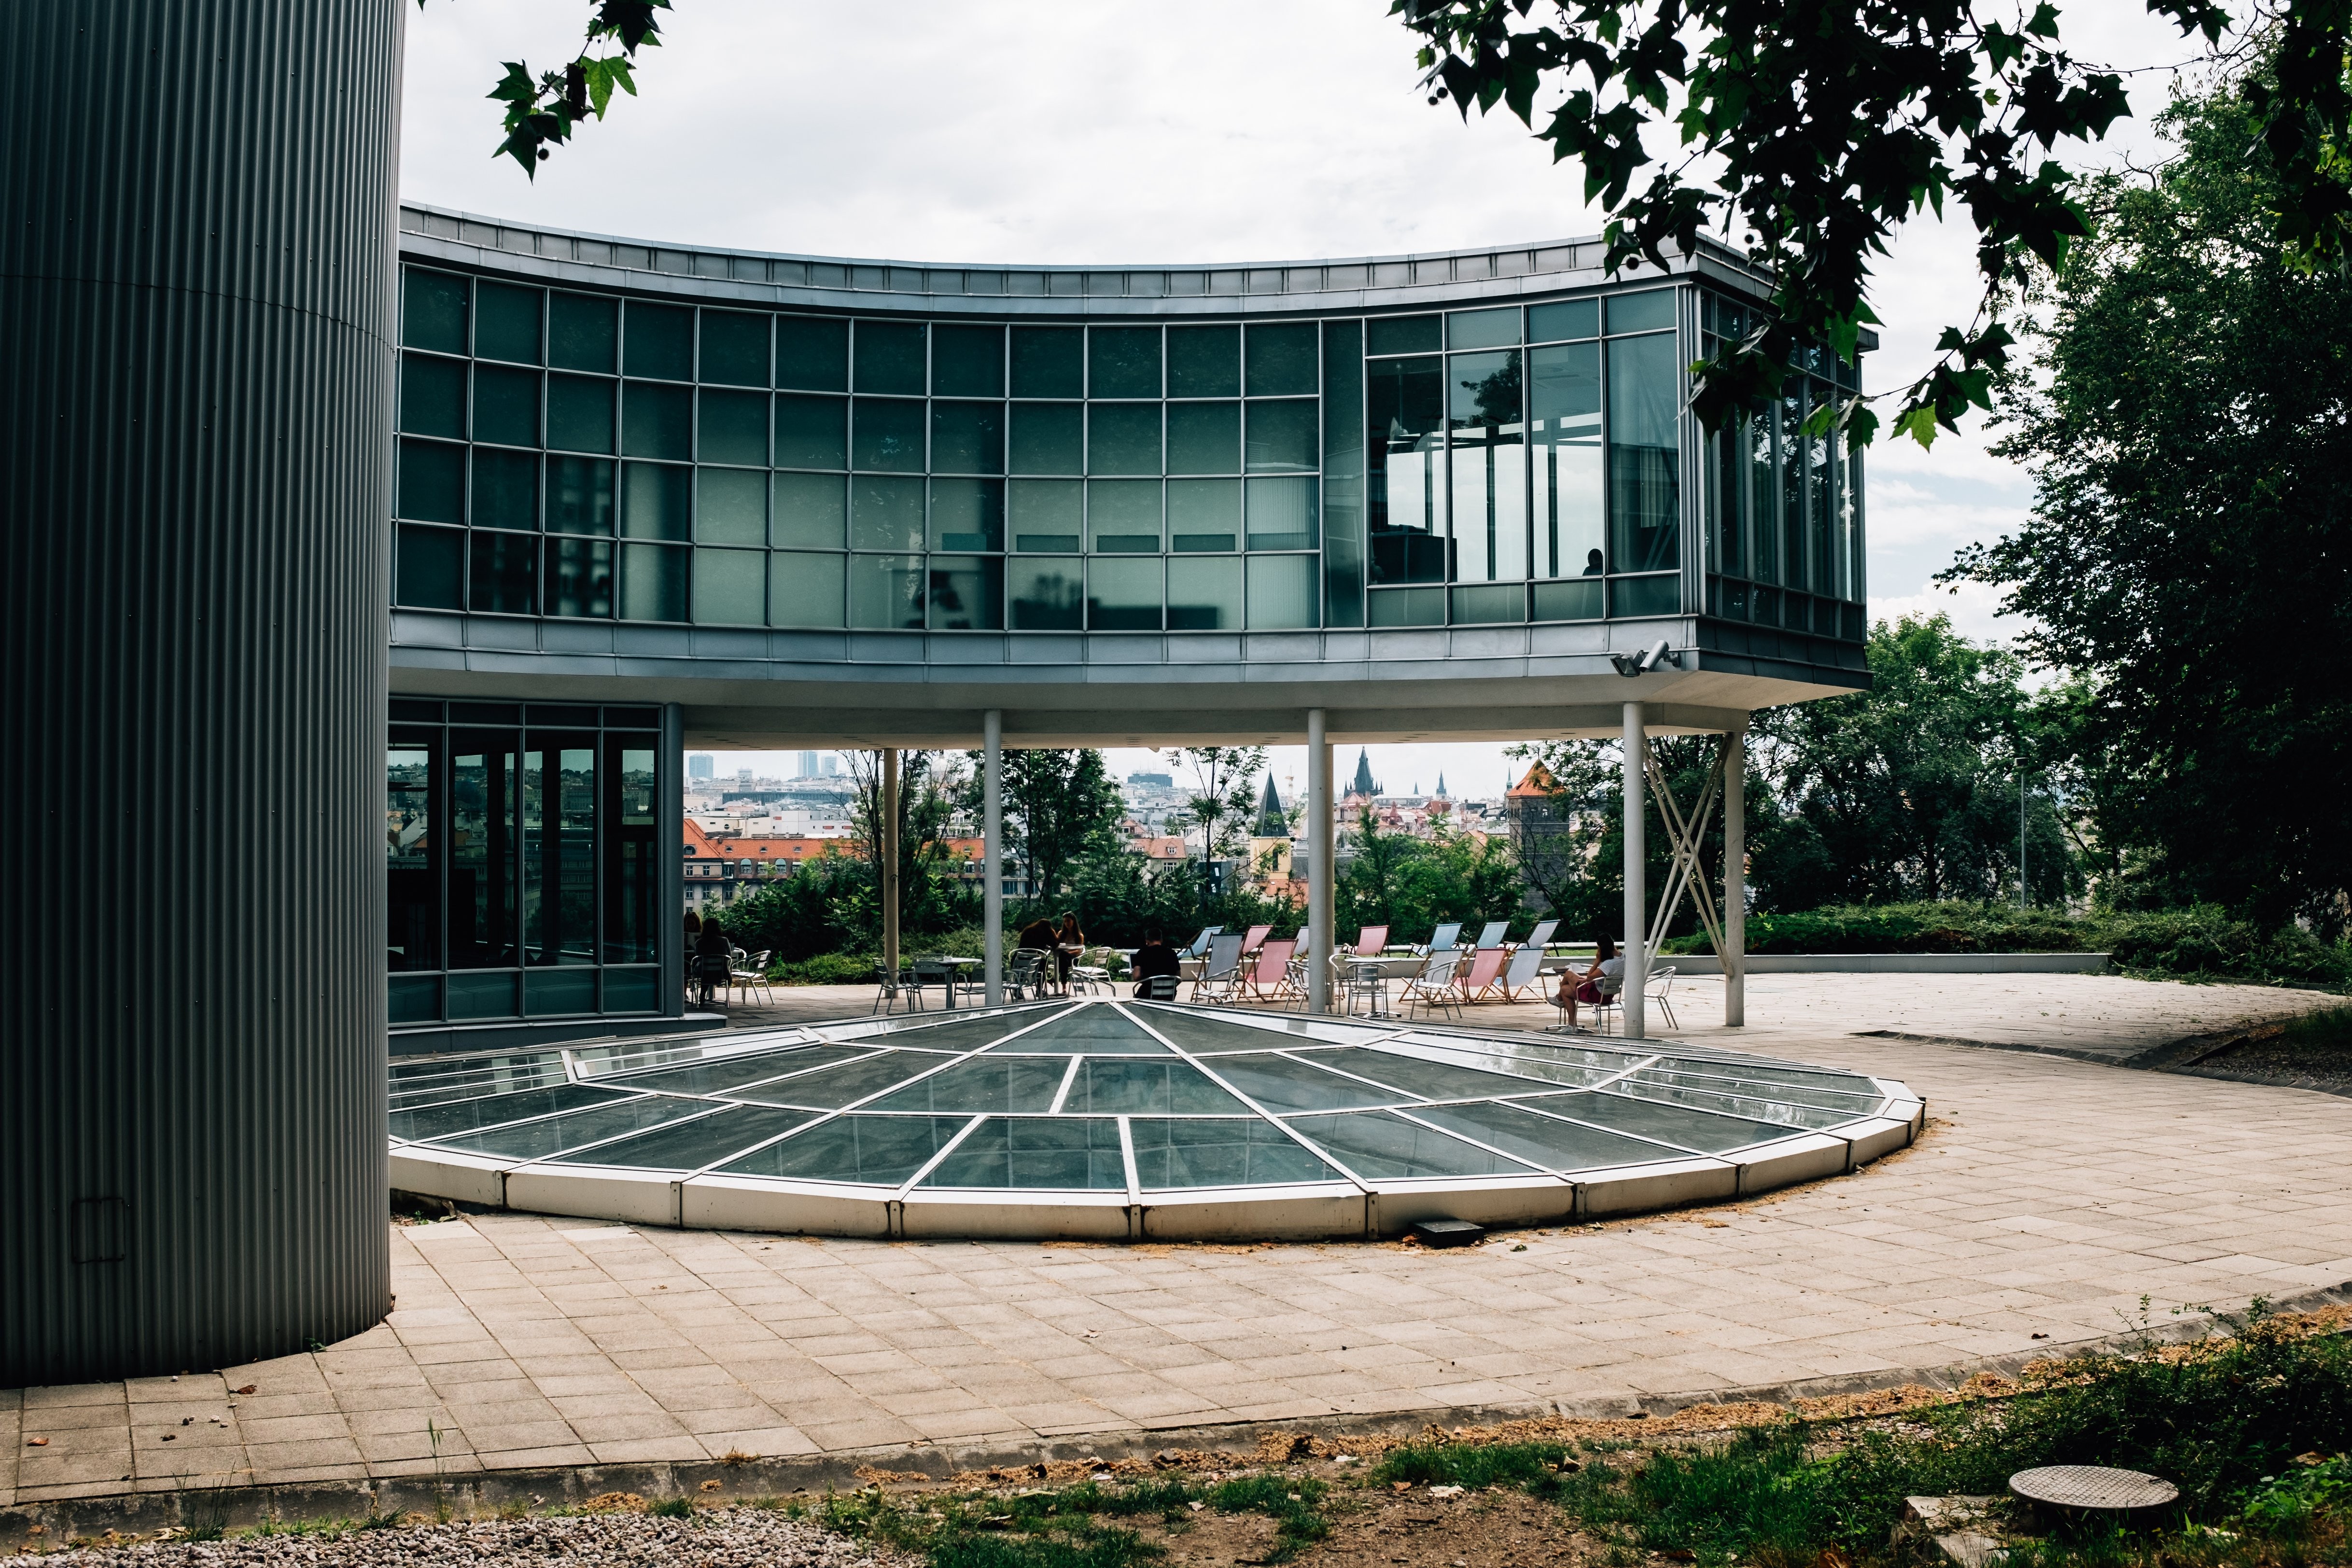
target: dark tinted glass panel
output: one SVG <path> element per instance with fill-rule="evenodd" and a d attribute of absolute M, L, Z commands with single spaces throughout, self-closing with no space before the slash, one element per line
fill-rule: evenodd
<path fill-rule="evenodd" d="M 558 449 L 599 453 L 614 452 L 614 395 L 616 384 L 608 380 L 556 374 L 550 376 L 548 389 L 548 445 Z"/>
<path fill-rule="evenodd" d="M 1080 630 L 1084 624 L 1083 563 L 1077 557 L 1027 559 L 1016 557 L 1008 563 L 1008 604 L 1012 626 L 1018 630 Z"/>
<path fill-rule="evenodd" d="M 1608 331 L 1612 334 L 1674 328 L 1675 289 L 1657 289 L 1633 294 L 1611 296 L 1605 301 Z"/>
<path fill-rule="evenodd" d="M 1171 479 L 1167 486 L 1168 527 L 1172 549 L 1179 552 L 1214 552 L 1236 550 L 1242 531 L 1242 481 L 1234 479 Z"/>
<path fill-rule="evenodd" d="M 525 530 L 537 530 L 540 521 L 538 488 L 541 459 L 536 452 L 511 452 L 478 447 L 473 451 L 472 515 L 477 527 Z"/>
<path fill-rule="evenodd" d="M 1246 365 L 1245 390 L 1249 396 L 1313 395 L 1319 391 L 1319 367 L 1317 328 L 1312 322 L 1250 325 L 1245 333 Z"/>
<path fill-rule="evenodd" d="M 1364 565 L 1364 429 L 1362 418 L 1363 368 L 1360 324 L 1349 320 L 1324 323 L 1323 587 L 1325 605 L 1324 625 L 1348 628 L 1361 625 Z"/>
<path fill-rule="evenodd" d="M 1541 577 L 1598 576 L 1603 569 L 1605 544 L 1600 344 L 1577 343 L 1529 350 L 1529 436 L 1534 449 L 1532 484 L 1535 575 Z M 1597 598 L 1591 615 L 1600 615 Z"/>
<path fill-rule="evenodd" d="M 1514 583 L 1455 588 L 1450 591 L 1451 619 L 1454 624 L 1471 625 L 1517 622 L 1527 618 L 1524 585 Z"/>
<path fill-rule="evenodd" d="M 403 355 L 401 387 L 401 428 L 407 433 L 463 439 L 466 429 L 466 365 L 462 362 L 413 353 Z"/>
<path fill-rule="evenodd" d="M 1191 1189 L 1339 1180 L 1339 1173 L 1273 1125 L 1261 1121 L 1180 1121 L 1151 1118 L 1135 1120 L 1129 1124 L 1139 1185 L 1145 1190 Z"/>
<path fill-rule="evenodd" d="M 1097 327 L 1090 333 L 1088 395 L 1097 398 L 1113 397 L 1155 398 L 1161 395 L 1160 331 L 1156 327 Z"/>
<path fill-rule="evenodd" d="M 708 462 L 763 466 L 767 463 L 768 397 L 766 394 L 705 390 L 699 394 L 699 416 L 697 431 L 698 458 Z"/>
<path fill-rule="evenodd" d="M 1604 614 L 1603 584 L 1599 577 L 1587 579 L 1536 584 L 1533 589 L 1532 616 L 1537 620 L 1600 619 Z"/>
<path fill-rule="evenodd" d="M 419 1142 L 614 1101 L 621 1097 L 613 1091 L 585 1085 L 561 1084 L 391 1113 L 390 1136 L 399 1140 Z"/>
<path fill-rule="evenodd" d="M 548 539 L 544 552 L 547 613 L 553 616 L 582 618 L 609 619 L 614 614 L 614 545 L 608 540 L 583 538 Z"/>
<path fill-rule="evenodd" d="M 661 1097 L 644 1097 L 601 1108 L 572 1112 L 494 1131 L 457 1135 L 439 1141 L 437 1146 L 518 1160 L 542 1158 L 621 1134 L 683 1120 L 705 1110 L 695 1101 Z"/>
<path fill-rule="evenodd" d="M 700 380 L 763 388 L 770 384 L 769 365 L 770 318 L 766 315 L 704 309 L 701 313 Z"/>
<path fill-rule="evenodd" d="M 686 308 L 632 301 L 625 308 L 624 369 L 629 376 L 682 381 L 692 380 L 693 351 L 691 332 L 693 311 Z"/>
<path fill-rule="evenodd" d="M 770 475 L 762 471 L 707 468 L 698 470 L 698 497 L 695 535 L 699 542 L 763 546 L 767 542 L 766 503 Z"/>
<path fill-rule="evenodd" d="M 1010 525 L 1015 549 L 1031 552 L 1076 552 L 1081 546 L 1084 500 L 1083 486 L 1073 480 L 1014 479 L 1008 483 Z"/>
<path fill-rule="evenodd" d="M 1157 403 L 1117 404 L 1089 404 L 1088 472 L 1101 474 L 1158 474 L 1160 470 L 1160 405 Z"/>
<path fill-rule="evenodd" d="M 1167 411 L 1167 471 L 1178 474 L 1227 474 L 1239 471 L 1241 460 L 1241 405 L 1235 401 L 1171 405 Z"/>
<path fill-rule="evenodd" d="M 1116 1120 L 1105 1118 L 991 1118 L 965 1138 L 919 1184 L 926 1188 L 1053 1191 L 1124 1191 L 1126 1168 Z"/>
<path fill-rule="evenodd" d="M 1092 559 L 1088 565 L 1088 628 L 1095 630 L 1160 630 L 1161 624 L 1161 562 L 1157 558 L 1108 558 Z"/>
<path fill-rule="evenodd" d="M 761 625 L 765 618 L 765 587 L 768 556 L 763 551 L 705 547 L 693 552 L 692 613 L 697 624 L 751 626 Z"/>
<path fill-rule="evenodd" d="M 608 459 L 551 456 L 548 460 L 548 507 L 545 521 L 550 531 L 566 533 L 608 535 L 614 532 L 615 490 L 614 464 Z"/>
<path fill-rule="evenodd" d="M 692 469 L 685 467 L 633 462 L 623 465 L 622 531 L 625 538 L 683 541 L 690 538 Z"/>
<path fill-rule="evenodd" d="M 998 402 L 939 402 L 931 404 L 932 433 L 931 470 L 943 473 L 997 474 L 1004 470 L 1003 405 Z"/>
<path fill-rule="evenodd" d="M 478 357 L 537 365 L 541 360 L 542 290 L 486 280 L 478 284 L 475 352 Z"/>
<path fill-rule="evenodd" d="M 402 605 L 454 610 L 462 607 L 464 534 L 460 531 L 402 524 L 397 531 L 395 574 L 395 601 Z"/>
<path fill-rule="evenodd" d="M 931 630 L 1003 630 L 1003 566 L 1002 560 L 992 557 L 931 556 L 928 568 L 928 625 Z"/>
<path fill-rule="evenodd" d="M 922 551 L 925 543 L 924 510 L 924 481 L 919 478 L 887 478 L 859 476 L 851 480 L 851 541 L 853 548 L 866 550 Z"/>
<path fill-rule="evenodd" d="M 452 829 L 449 870 L 450 964 L 457 969 L 512 968 L 521 962 L 516 946 L 517 853 L 520 773 L 516 734 L 510 731 L 458 730 L 451 733 Z"/>
<path fill-rule="evenodd" d="M 909 399 L 881 399 L 859 397 L 852 403 L 852 466 L 857 468 L 890 472 L 920 472 L 924 466 L 924 403 Z"/>
<path fill-rule="evenodd" d="M 845 479 L 836 475 L 781 473 L 774 475 L 772 544 L 837 549 L 845 544 Z"/>
<path fill-rule="evenodd" d="M 393 972 L 439 970 L 438 931 L 440 897 L 437 836 L 433 833 L 435 784 L 434 754 L 440 738 L 436 731 L 393 731 L 386 751 L 385 840 L 387 854 L 387 968 Z M 400 1117 L 394 1116 L 394 1136 L 402 1136 Z"/>
<path fill-rule="evenodd" d="M 1314 548 L 1318 541 L 1318 525 L 1317 483 L 1313 478 L 1252 478 L 1246 481 L 1248 547 L 1254 550 L 1291 550 Z"/>
<path fill-rule="evenodd" d="M 1370 1179 L 1398 1180 L 1527 1173 L 1529 1167 L 1388 1112 L 1298 1119 L 1290 1125 L 1358 1174 Z"/>
<path fill-rule="evenodd" d="M 465 448 L 458 446 L 404 439 L 400 444 L 399 479 L 396 510 L 399 516 L 422 521 L 457 523 L 464 522 Z"/>
<path fill-rule="evenodd" d="M 611 374 L 615 368 L 617 339 L 617 307 L 613 300 L 557 291 L 549 298 L 550 364 L 557 368 Z"/>
<path fill-rule="evenodd" d="M 1330 1110 L 1393 1103 L 1415 1098 L 1394 1090 L 1360 1083 L 1286 1058 L 1267 1054 L 1221 1057 L 1209 1063 L 1215 1074 L 1262 1107 L 1276 1112 Z"/>
<path fill-rule="evenodd" d="M 1303 399 L 1295 401 L 1253 402 L 1247 405 L 1245 458 L 1249 473 L 1313 473 L 1318 467 L 1319 444 L 1318 399 Z"/>
<path fill-rule="evenodd" d="M 856 323 L 855 337 L 856 390 L 861 393 L 895 394 L 919 396 L 926 391 L 926 355 L 925 329 L 921 323 L 860 321 Z"/>
<path fill-rule="evenodd" d="M 924 575 L 922 556 L 878 555 L 854 555 L 849 558 L 849 625 L 862 628 L 920 629 L 924 622 Z"/>
<path fill-rule="evenodd" d="M 468 607 L 475 612 L 527 615 L 537 613 L 535 581 L 540 542 L 536 535 L 476 530 L 470 536 L 471 564 Z"/>
<path fill-rule="evenodd" d="M 1373 318 L 1366 321 L 1366 353 L 1372 355 L 1389 355 L 1434 352 L 1443 346 L 1442 319 L 1434 315 L 1406 317 Z"/>
<path fill-rule="evenodd" d="M 1004 330 L 998 326 L 936 325 L 932 331 L 932 391 L 936 395 L 964 397 L 1002 397 L 1004 386 Z"/>
<path fill-rule="evenodd" d="M 1610 494 L 1612 573 L 1673 569 L 1679 562 L 1678 429 L 1680 372 L 1674 335 L 1664 334 L 1608 345 Z"/>
<path fill-rule="evenodd" d="M 1446 620 L 1446 593 L 1442 587 L 1390 590 L 1372 593 L 1368 597 L 1368 622 L 1372 627 L 1444 626 Z"/>
<path fill-rule="evenodd" d="M 930 480 L 930 541 L 932 549 L 963 552 L 995 552 L 1003 549 L 1004 482 L 1001 479 L 937 478 Z"/>
<path fill-rule="evenodd" d="M 1013 327 L 1011 331 L 1011 394 L 1017 398 L 1076 398 L 1084 395 L 1084 333 L 1080 329 L 1055 327 Z"/>
<path fill-rule="evenodd" d="M 732 1162 L 724 1168 L 728 1173 L 814 1181 L 847 1182 L 897 1185 L 913 1176 L 969 1124 L 967 1117 L 898 1116 L 852 1116 L 837 1118 Z"/>
<path fill-rule="evenodd" d="M 847 467 L 847 399 L 780 395 L 775 399 L 775 463 L 778 468 L 841 468 Z"/>
<path fill-rule="evenodd" d="M 1680 609 L 1680 576 L 1673 574 L 1612 580 L 1610 586 L 1611 603 L 1610 616 L 1616 618 L 1675 615 Z"/>
<path fill-rule="evenodd" d="M 1168 563 L 1168 629 L 1174 631 L 1236 629 L 1244 624 L 1243 561 L 1236 555 L 1178 559 Z M 1234 534 L 1223 534 L 1223 549 L 1231 550 Z M 1184 549 L 1183 539 L 1191 536 L 1179 536 L 1178 548 Z"/>
<path fill-rule="evenodd" d="M 686 620 L 689 551 L 648 544 L 625 545 L 623 558 L 621 616 L 629 620 L 680 622 Z"/>
<path fill-rule="evenodd" d="M 467 353 L 467 286 L 465 279 L 440 273 L 408 268 L 404 279 L 403 341 L 407 346 L 456 354 Z"/>
<path fill-rule="evenodd" d="M 518 447 L 537 447 L 540 443 L 540 376 L 536 372 L 478 363 L 474 370 L 474 439 Z"/>
<path fill-rule="evenodd" d="M 1076 404 L 1013 404 L 1010 408 L 1010 469 L 1016 473 L 1076 475 L 1082 471 L 1084 417 L 1082 405 Z"/>
<path fill-rule="evenodd" d="M 1444 386 L 1441 360 L 1434 357 L 1389 360 L 1366 364 L 1370 474 L 1368 521 L 1373 583 L 1438 582 L 1446 578 L 1447 547 L 1442 524 L 1445 514 L 1444 464 Z"/>
<path fill-rule="evenodd" d="M 1592 300 L 1579 300 L 1531 306 L 1528 312 L 1528 340 L 1532 342 L 1566 339 L 1590 338 L 1599 335 L 1599 301 Z"/>
<path fill-rule="evenodd" d="M 693 395 L 689 388 L 633 382 L 625 384 L 623 395 L 623 429 L 622 452 L 625 456 L 678 460 L 688 460 L 692 455 Z"/>
<path fill-rule="evenodd" d="M 642 1133 L 584 1152 L 557 1156 L 558 1163 L 575 1163 L 639 1169 L 686 1171 L 697 1170 L 814 1120 L 814 1112 L 744 1106 Z"/>
<path fill-rule="evenodd" d="M 778 626 L 839 627 L 845 624 L 845 558 L 838 554 L 825 555 L 777 552 L 770 555 L 769 623 Z"/>
<path fill-rule="evenodd" d="M 805 390 L 840 392 L 847 390 L 848 328 L 845 321 L 816 318 L 782 316 L 777 318 L 775 331 L 776 386 Z"/>
<path fill-rule="evenodd" d="M 1486 349 L 1515 345 L 1520 342 L 1520 315 L 1517 306 L 1493 309 L 1449 312 L 1446 321 L 1447 348 L 1458 351 Z"/>
<path fill-rule="evenodd" d="M 1176 326 L 1169 328 L 1167 339 L 1167 395 L 1171 397 L 1232 397 L 1241 392 L 1240 329 L 1235 326 Z"/>
<path fill-rule="evenodd" d="M 1090 480 L 1087 487 L 1090 549 L 1117 553 L 1158 552 L 1160 547 L 1160 488 L 1156 480 Z"/>

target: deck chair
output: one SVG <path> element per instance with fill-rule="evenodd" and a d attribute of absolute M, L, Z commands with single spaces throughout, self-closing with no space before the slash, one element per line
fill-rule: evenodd
<path fill-rule="evenodd" d="M 1194 984 L 1191 1000 L 1196 1005 L 1226 1005 L 1242 999 L 1246 983 L 1242 971 L 1243 935 L 1221 934 L 1213 937 L 1202 975 Z"/>
<path fill-rule="evenodd" d="M 1211 941 L 1223 931 L 1222 925 L 1202 928 L 1192 943 L 1179 952 L 1177 956 L 1181 959 L 1203 957 L 1207 953 Z"/>
<path fill-rule="evenodd" d="M 1475 1002 L 1486 1000 L 1495 990 L 1507 956 L 1500 948 L 1476 950 L 1472 955 L 1467 969 L 1460 973 L 1458 984 L 1461 997 L 1464 1001 Z"/>
<path fill-rule="evenodd" d="M 1513 1004 L 1525 999 L 1518 994 L 1530 988 L 1540 989 L 1542 982 L 1540 971 L 1544 954 L 1542 946 L 1531 942 L 1517 948 L 1511 955 L 1503 973 L 1496 983 L 1501 1001 Z"/>
<path fill-rule="evenodd" d="M 1269 1002 L 1286 1000 L 1291 957 L 1297 944 L 1297 939 L 1268 940 L 1259 947 L 1248 964 L 1249 991 L 1257 1000 Z"/>
<path fill-rule="evenodd" d="M 1484 952 L 1497 949 L 1503 945 L 1508 928 L 1508 921 L 1492 921 L 1485 925 L 1475 945 L 1477 951 Z"/>
<path fill-rule="evenodd" d="M 1381 955 L 1387 943 L 1390 929 L 1387 925 L 1362 927 L 1353 951 L 1354 955 L 1366 958 L 1376 958 Z"/>
<path fill-rule="evenodd" d="M 1454 984 L 1455 972 L 1465 953 L 1457 947 L 1433 953 L 1422 972 L 1404 982 L 1399 997 L 1409 1018 L 1416 1003 L 1424 1009 L 1442 1008 L 1457 1015 L 1463 998 Z"/>
<path fill-rule="evenodd" d="M 1453 950 L 1456 947 L 1463 922 L 1451 922 L 1438 925 L 1435 929 L 1426 949 L 1427 953 L 1433 955 Z"/>
<path fill-rule="evenodd" d="M 1269 937 L 1273 928 L 1271 924 L 1252 926 L 1247 929 L 1243 941 L 1242 952 L 1244 957 L 1255 954 Z"/>
<path fill-rule="evenodd" d="M 1549 920 L 1538 923 L 1522 946 L 1534 948 L 1539 952 L 1548 947 L 1560 922 L 1557 920 Z"/>

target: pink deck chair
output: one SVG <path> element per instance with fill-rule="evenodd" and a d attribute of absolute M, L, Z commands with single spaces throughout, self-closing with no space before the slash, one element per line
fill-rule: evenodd
<path fill-rule="evenodd" d="M 1269 924 L 1248 927 L 1244 937 L 1242 951 L 1244 957 L 1256 953 L 1268 938 L 1273 927 Z"/>
<path fill-rule="evenodd" d="M 1290 960 L 1297 945 L 1297 938 L 1265 941 L 1255 954 L 1250 982 L 1253 994 L 1261 1001 L 1288 1000 L 1291 988 L 1288 983 Z"/>
<path fill-rule="evenodd" d="M 1363 927 L 1353 951 L 1358 957 L 1375 958 L 1381 956 L 1387 943 L 1390 929 L 1387 925 Z"/>
<path fill-rule="evenodd" d="M 1483 1001 L 1496 989 L 1496 981 L 1508 956 L 1501 948 L 1478 950 L 1467 968 L 1460 972 L 1457 983 L 1465 1001 Z"/>

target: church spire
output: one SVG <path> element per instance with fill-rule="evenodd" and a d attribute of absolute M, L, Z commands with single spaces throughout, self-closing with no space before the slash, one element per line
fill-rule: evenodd
<path fill-rule="evenodd" d="M 1350 792 L 1359 796 L 1370 797 L 1379 795 L 1379 787 L 1373 779 L 1369 765 L 1367 749 L 1360 747 L 1360 755 Z"/>
<path fill-rule="evenodd" d="M 1288 837 L 1289 826 L 1270 772 L 1266 777 L 1259 808 L 1256 827 L 1256 837 L 1266 838 Z"/>

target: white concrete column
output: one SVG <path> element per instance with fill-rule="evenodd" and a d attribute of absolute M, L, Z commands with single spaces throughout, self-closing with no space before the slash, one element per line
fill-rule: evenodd
<path fill-rule="evenodd" d="M 1646 950 L 1645 741 L 1643 705 L 1636 700 L 1623 705 L 1623 935 L 1621 947 L 1625 967 L 1619 1002 L 1625 1036 L 1635 1040 L 1646 1037 L 1645 996 L 1648 961 Z"/>
<path fill-rule="evenodd" d="M 1307 1012 L 1318 1015 L 1329 1014 L 1336 862 L 1331 749 L 1328 740 L 1326 710 L 1313 709 L 1307 713 L 1308 819 L 1310 866 L 1308 898 L 1309 960 L 1307 965 Z"/>
<path fill-rule="evenodd" d="M 991 710 L 984 714 L 983 814 L 984 999 L 989 1006 L 1001 1005 L 1003 1000 L 1003 794 L 1002 710 Z"/>
<path fill-rule="evenodd" d="M 882 861 L 878 878 L 882 917 L 882 962 L 887 985 L 895 995 L 899 953 L 899 890 L 898 887 L 900 756 L 897 748 L 884 750 L 880 805 L 882 816 L 881 848 Z"/>
<path fill-rule="evenodd" d="M 1744 1027 L 1745 931 L 1745 868 L 1744 778 L 1746 726 L 1744 722 L 1727 731 L 1724 738 L 1724 825 L 1725 845 L 1724 893 L 1722 925 L 1726 951 L 1720 955 L 1725 986 L 1725 1026 Z"/>

